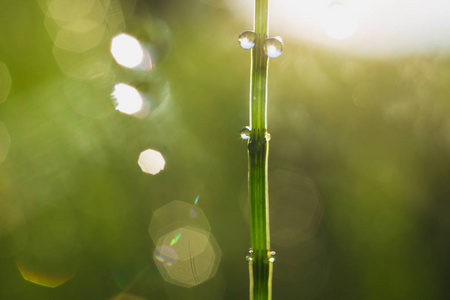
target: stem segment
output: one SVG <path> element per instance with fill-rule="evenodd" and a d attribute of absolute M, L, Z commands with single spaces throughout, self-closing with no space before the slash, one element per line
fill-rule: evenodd
<path fill-rule="evenodd" d="M 258 37 L 252 50 L 251 78 L 250 87 L 250 125 L 252 130 L 249 143 L 256 143 L 260 143 L 261 148 L 257 147 L 257 151 L 252 150 L 249 145 L 249 193 L 251 212 L 251 243 L 253 251 L 252 258 L 249 263 L 250 285 L 250 300 L 271 300 L 272 272 L 272 261 L 269 261 L 268 256 L 270 249 L 269 217 L 268 194 L 268 157 L 269 143 L 266 139 L 267 127 L 267 88 L 268 58 L 263 49 L 264 42 L 268 37 L 268 0 L 255 0 L 254 31 Z"/>

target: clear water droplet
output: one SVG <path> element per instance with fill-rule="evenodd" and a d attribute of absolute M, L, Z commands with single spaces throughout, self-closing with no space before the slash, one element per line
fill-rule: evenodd
<path fill-rule="evenodd" d="M 267 142 L 271 140 L 271 136 L 270 133 L 266 132 L 265 135 L 265 139 Z"/>
<path fill-rule="evenodd" d="M 279 57 L 282 53 L 283 49 L 283 43 L 281 37 L 276 37 L 268 38 L 264 43 L 264 44 L 263 48 L 267 56 L 271 58 L 275 58 Z"/>
<path fill-rule="evenodd" d="M 243 127 L 240 131 L 240 135 L 242 139 L 246 140 L 250 138 L 251 130 L 252 129 L 248 126 Z"/>
<path fill-rule="evenodd" d="M 270 262 L 274 262 L 276 258 L 276 253 L 275 251 L 269 250 L 267 253 L 268 261 Z"/>
<path fill-rule="evenodd" d="M 239 43 L 242 48 L 246 50 L 248 50 L 254 47 L 255 45 L 257 36 L 255 32 L 251 31 L 245 31 L 241 33 L 239 37 Z"/>
<path fill-rule="evenodd" d="M 251 248 L 247 251 L 246 260 L 250 262 L 253 261 L 253 254 L 254 252 L 252 248 Z"/>
<path fill-rule="evenodd" d="M 248 145 L 248 149 L 250 153 L 256 153 L 260 151 L 261 149 L 261 143 L 258 141 L 251 141 Z"/>

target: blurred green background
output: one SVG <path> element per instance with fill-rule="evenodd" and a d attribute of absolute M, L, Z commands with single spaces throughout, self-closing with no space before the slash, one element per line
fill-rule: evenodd
<path fill-rule="evenodd" d="M 0 0 L 0 299 L 248 299 L 248 268 L 244 255 L 250 244 L 246 142 L 239 139 L 239 129 L 248 124 L 248 100 L 250 53 L 239 48 L 237 38 L 241 31 L 251 28 L 251 20 L 241 21 L 220 1 L 175 0 L 159 1 L 128 0 L 28 1 Z M 450 54 L 442 51 L 391 58 L 366 58 L 330 50 L 310 43 L 284 38 L 284 55 L 270 62 L 268 118 L 271 137 L 269 179 L 272 249 L 277 251 L 273 287 L 273 299 L 449 299 L 450 264 L 450 183 Z M 174 200 L 194 204 L 196 196 L 220 248 L 215 250 L 220 260 L 216 276 L 199 285 L 187 289 L 166 282 L 158 271 L 154 257 L 155 246 L 148 229 L 154 212 Z M 111 38 L 124 31 L 146 45 L 153 63 L 151 71 L 127 69 L 117 64 L 110 52 Z M 111 94 L 115 84 L 123 81 L 146 94 L 151 108 L 147 116 L 138 118 L 115 111 Z M 140 152 L 148 148 L 158 150 L 166 160 L 165 170 L 156 175 L 143 174 L 137 163 Z M 26 274 L 41 285 L 23 279 L 21 272 Z"/>

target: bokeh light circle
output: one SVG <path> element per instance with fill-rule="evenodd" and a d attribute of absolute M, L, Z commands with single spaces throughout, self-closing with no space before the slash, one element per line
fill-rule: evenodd
<path fill-rule="evenodd" d="M 210 225 L 202 209 L 196 205 L 178 201 L 172 201 L 155 211 L 149 226 L 149 233 L 155 244 L 162 236 L 180 227 L 187 226 L 200 229 L 207 232 L 210 232 Z"/>
<path fill-rule="evenodd" d="M 154 261 L 163 278 L 168 282 L 177 285 L 185 287 L 191 287 L 202 283 L 215 276 L 221 256 L 220 250 L 213 236 L 208 232 L 192 227 L 185 226 L 177 229 L 161 237 L 158 241 L 154 254 Z"/>
<path fill-rule="evenodd" d="M 164 169 L 165 165 L 165 160 L 161 153 L 158 151 L 152 149 L 148 149 L 142 152 L 141 151 L 138 161 L 138 163 L 142 171 L 149 174 L 154 175 L 158 174 L 158 173 Z"/>
<path fill-rule="evenodd" d="M 127 34 L 123 33 L 116 36 L 112 39 L 111 46 L 110 50 L 112 55 L 118 64 L 128 68 L 132 68 L 136 67 L 141 64 L 144 58 L 144 52 L 141 45 L 137 39 Z"/>
<path fill-rule="evenodd" d="M 120 111 L 120 112 L 131 115 L 136 113 L 140 111 L 143 105 L 143 99 L 137 89 L 133 87 L 123 83 L 119 83 L 114 86 L 114 90 L 111 95 L 115 100 L 116 106 L 116 110 Z"/>

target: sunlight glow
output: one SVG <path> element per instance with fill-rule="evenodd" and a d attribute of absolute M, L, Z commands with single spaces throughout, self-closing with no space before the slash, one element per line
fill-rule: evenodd
<path fill-rule="evenodd" d="M 138 161 L 138 163 L 142 171 L 146 173 L 154 175 L 159 173 L 160 171 L 164 169 L 165 165 L 165 161 L 161 153 L 158 151 L 150 149 L 148 149 L 140 153 L 140 155 Z"/>
<path fill-rule="evenodd" d="M 322 24 L 324 28 L 327 35 L 332 38 L 341 40 L 349 37 L 353 35 L 356 31 L 358 25 L 358 21 L 355 12 L 347 6 L 341 3 L 337 3 L 330 6 L 323 17 Z"/>
<path fill-rule="evenodd" d="M 302 43 L 308 43 L 317 44 L 349 53 L 374 57 L 388 57 L 418 53 L 436 53 L 436 51 L 450 51 L 450 6 L 448 0 L 416 0 L 412 1 L 404 0 L 367 0 L 363 1 L 353 0 L 332 0 L 322 1 L 300 0 L 270 0 L 270 33 L 276 35 L 282 33 L 282 38 L 295 44 L 295 39 Z M 246 22 L 253 18 L 254 7 L 251 1 L 228 0 L 234 15 L 241 17 Z"/>
<path fill-rule="evenodd" d="M 116 110 L 117 110 L 123 113 L 131 115 L 136 113 L 140 111 L 143 105 L 143 100 L 139 92 L 133 87 L 123 83 L 119 83 L 114 86 L 114 90 L 111 95 L 115 99 L 116 105 Z"/>
<path fill-rule="evenodd" d="M 137 39 L 129 35 L 123 33 L 116 36 L 112 39 L 111 48 L 110 50 L 112 55 L 118 64 L 128 68 L 132 68 L 136 67 L 140 65 L 144 59 L 144 52 L 141 45 Z"/>

